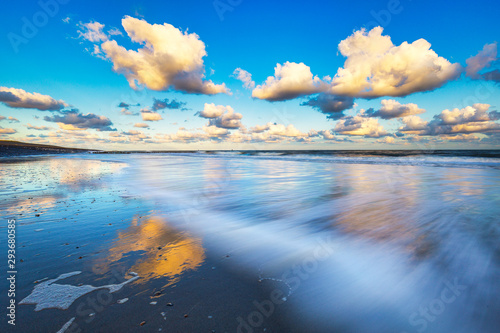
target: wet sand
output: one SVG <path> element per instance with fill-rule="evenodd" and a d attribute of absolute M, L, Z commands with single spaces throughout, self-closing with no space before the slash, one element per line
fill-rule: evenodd
<path fill-rule="evenodd" d="M 256 310 L 253 301 L 266 299 L 272 283 L 259 281 L 257 276 L 249 276 L 231 268 L 231 262 L 239 258 L 211 253 L 203 247 L 202 240 L 170 226 L 168 221 L 156 215 L 154 205 L 139 198 L 129 196 L 121 186 L 110 180 L 111 175 L 121 172 L 125 165 L 115 162 L 47 157 L 2 164 L 2 192 L 1 206 L 4 218 L 17 219 L 17 304 L 15 329 L 3 319 L 0 326 L 1 332 L 57 332 L 63 328 L 68 332 L 214 332 L 236 332 L 240 324 L 236 318 L 245 317 Z M 35 311 L 36 304 L 19 304 L 31 294 L 38 285 L 61 275 L 78 271 L 82 272 L 52 283 L 60 286 L 62 293 L 75 293 L 77 289 L 71 290 L 66 287 L 117 285 L 137 275 L 138 279 L 112 293 L 107 289 L 95 289 L 72 301 L 67 309 L 49 308 Z M 290 331 L 277 310 L 271 318 L 267 318 L 256 328 L 250 328 L 255 332 Z M 52 296 L 49 291 L 41 294 L 38 303 Z M 63 303 L 57 297 L 51 304 L 56 307 Z"/>

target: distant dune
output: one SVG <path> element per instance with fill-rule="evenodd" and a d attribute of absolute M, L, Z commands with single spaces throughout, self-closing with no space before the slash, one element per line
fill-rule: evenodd
<path fill-rule="evenodd" d="M 16 141 L 0 140 L 0 156 L 16 156 L 33 155 L 48 154 L 71 153 L 79 153 L 91 151 L 96 151 L 94 150 L 75 148 L 71 148 L 49 145 L 38 144 L 28 143 Z"/>

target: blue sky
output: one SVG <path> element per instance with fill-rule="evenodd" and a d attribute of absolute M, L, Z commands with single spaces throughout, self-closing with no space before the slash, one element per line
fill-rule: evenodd
<path fill-rule="evenodd" d="M 499 30 L 497 21 L 500 5 L 491 1 L 440 3 L 428 1 L 364 1 L 335 3 L 331 1 L 279 2 L 234 0 L 167 2 L 44 0 L 4 3 L 0 22 L 2 34 L 0 59 L 4 65 L 0 77 L 0 139 L 108 149 L 305 149 L 498 148 L 500 127 L 498 120 L 499 91 L 497 45 Z M 346 105 L 331 107 L 316 103 L 317 108 L 302 104 L 314 99 L 340 101 Z M 153 110 L 154 99 L 180 102 L 180 107 Z M 234 73 L 237 68 L 251 75 L 246 89 Z M 47 98 L 62 102 L 53 108 L 34 103 L 50 103 Z M 143 58 L 135 56 L 124 62 L 127 52 L 138 52 Z M 144 43 L 133 42 L 129 34 L 133 31 Z M 430 49 L 415 42 L 421 39 L 431 44 Z M 123 112 L 120 102 L 131 105 Z M 274 74 L 278 63 L 284 71 Z M 217 87 L 209 91 L 209 80 Z M 343 53 L 339 47 L 342 41 L 346 46 Z M 32 23 L 37 31 L 27 31 Z M 177 51 L 187 46 L 186 54 Z M 139 76 L 135 86 L 129 83 Z"/>

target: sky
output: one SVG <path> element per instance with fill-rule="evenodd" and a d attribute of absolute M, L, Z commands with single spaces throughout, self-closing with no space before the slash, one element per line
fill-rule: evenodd
<path fill-rule="evenodd" d="M 452 3 L 418 0 L 363 1 L 296 1 L 225 0 L 205 1 L 141 1 L 22 0 L 3 4 L 0 16 L 0 63 L 0 139 L 75 147 L 110 150 L 312 149 L 500 149 L 500 64 L 498 53 L 500 3 L 492 1 L 456 1 Z"/>

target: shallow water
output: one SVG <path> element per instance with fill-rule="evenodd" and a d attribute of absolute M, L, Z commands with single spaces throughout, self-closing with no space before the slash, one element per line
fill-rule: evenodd
<path fill-rule="evenodd" d="M 183 272 L 197 269 L 205 257 L 205 248 L 218 255 L 231 257 L 227 264 L 231 270 L 259 280 L 270 290 L 269 297 L 256 299 L 255 312 L 242 313 L 238 320 L 240 331 L 259 330 L 265 326 L 265 319 L 277 314 L 285 302 L 298 331 L 339 332 L 497 332 L 500 308 L 500 159 L 493 157 L 453 155 L 410 155 L 406 156 L 285 154 L 152 154 L 68 156 L 2 164 L 0 171 L 2 210 L 7 217 L 16 216 L 24 232 L 19 236 L 27 257 L 54 252 L 48 248 L 58 242 L 61 261 L 73 252 L 63 245 L 78 232 L 80 243 L 93 248 L 92 270 L 106 286 L 109 282 L 110 271 L 137 272 L 141 277 L 133 285 L 168 276 L 167 287 L 182 279 Z M 34 279 L 80 270 L 77 263 L 54 262 L 42 260 L 30 268 Z M 30 278 L 24 277 L 20 285 L 29 288 Z M 110 210 L 119 204 L 121 208 L 109 218 Z M 160 250 L 153 249 L 158 242 L 167 245 Z M 176 260 L 164 261 L 160 254 L 168 255 Z M 61 222 L 63 214 L 71 224 Z M 41 214 L 42 224 L 33 214 Z M 68 204 L 72 199 L 78 206 Z"/>
<path fill-rule="evenodd" d="M 453 156 L 315 156 L 303 155 L 285 156 L 259 155 L 255 156 L 186 154 L 187 155 L 142 156 L 133 160 L 126 176 L 133 192 L 139 191 L 155 202 L 163 213 L 175 224 L 203 238 L 206 245 L 237 256 L 239 269 L 252 273 L 259 272 L 260 276 L 281 287 L 287 300 L 295 305 L 299 321 L 325 331 L 337 327 L 340 331 L 367 332 L 446 332 L 497 332 L 500 307 L 500 160 L 496 158 Z"/>

